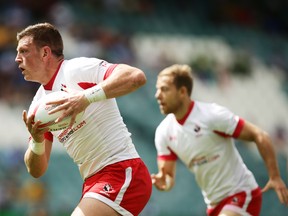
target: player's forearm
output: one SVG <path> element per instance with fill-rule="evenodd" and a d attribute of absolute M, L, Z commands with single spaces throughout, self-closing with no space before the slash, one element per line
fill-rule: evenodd
<path fill-rule="evenodd" d="M 39 155 L 35 154 L 29 147 L 26 152 L 24 157 L 24 161 L 27 169 L 31 176 L 35 177 L 33 178 L 38 178 L 42 176 L 45 172 L 48 166 L 48 164 L 47 159 L 45 154 Z"/>
<path fill-rule="evenodd" d="M 256 142 L 259 151 L 265 163 L 266 167 L 267 168 L 269 177 L 272 179 L 280 176 L 280 173 L 277 160 L 276 153 L 269 136 L 267 133 L 263 132 L 257 139 Z"/>

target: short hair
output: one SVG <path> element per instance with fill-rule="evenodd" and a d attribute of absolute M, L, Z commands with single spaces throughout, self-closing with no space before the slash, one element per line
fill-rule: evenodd
<path fill-rule="evenodd" d="M 28 26 L 23 30 L 22 31 L 17 33 L 17 41 L 18 41 L 24 37 L 29 36 L 33 37 L 33 42 L 35 43 L 36 47 L 41 48 L 45 46 L 49 46 L 53 54 L 58 57 L 63 56 L 63 49 L 64 49 L 63 45 L 63 41 L 60 33 L 59 32 L 52 24 L 48 23 L 39 23 L 37 24 Z"/>
<path fill-rule="evenodd" d="M 193 82 L 192 69 L 189 65 L 183 64 L 184 65 L 179 64 L 175 64 L 162 70 L 158 75 L 158 77 L 165 76 L 172 76 L 173 78 L 173 83 L 176 87 L 178 89 L 183 86 L 186 87 L 188 95 L 191 96 L 193 88 Z"/>

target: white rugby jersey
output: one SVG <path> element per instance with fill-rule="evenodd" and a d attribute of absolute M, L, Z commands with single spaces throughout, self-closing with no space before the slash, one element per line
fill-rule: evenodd
<path fill-rule="evenodd" d="M 155 138 L 155 143 L 158 155 L 158 159 L 165 160 L 176 160 L 178 156 L 195 176 L 197 183 L 201 189 L 206 204 L 209 206 L 218 202 L 224 198 L 240 191 L 254 189 L 258 186 L 252 173 L 247 168 L 243 162 L 234 144 L 233 139 L 239 136 L 244 124 L 244 120 L 235 115 L 227 109 L 216 104 L 195 101 L 191 103 L 189 111 L 181 121 L 177 121 L 174 114 L 168 114 L 156 129 Z"/>
<path fill-rule="evenodd" d="M 80 119 L 75 123 L 71 129 L 67 129 L 45 133 L 45 138 L 53 141 L 53 137 L 57 138 L 67 151 L 69 155 L 78 166 L 82 178 L 85 179 L 98 171 L 107 165 L 128 159 L 135 158 L 140 158 L 131 139 L 131 135 L 128 131 L 126 126 L 123 121 L 116 103 L 116 99 L 113 98 L 93 103 L 89 105 Z M 117 65 L 108 63 L 105 61 L 95 58 L 86 58 L 82 57 L 63 61 L 54 76 L 46 86 L 40 86 L 30 106 L 30 107 L 44 95 L 48 94 L 55 91 L 60 91 L 63 86 L 72 89 L 81 91 L 96 85 L 107 78 L 112 72 Z"/>

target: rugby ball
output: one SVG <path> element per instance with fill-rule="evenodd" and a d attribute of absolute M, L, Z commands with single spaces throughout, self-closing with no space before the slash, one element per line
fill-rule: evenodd
<path fill-rule="evenodd" d="M 41 123 L 38 128 L 49 128 L 49 131 L 56 131 L 66 129 L 69 125 L 71 120 L 71 116 L 69 116 L 65 118 L 61 121 L 55 124 L 55 120 L 63 114 L 64 110 L 52 114 L 48 114 L 48 112 L 57 107 L 59 105 L 48 105 L 46 104 L 47 102 L 67 97 L 68 93 L 63 91 L 57 91 L 46 95 L 39 100 L 33 108 L 32 112 L 34 115 L 34 122 L 40 121 Z M 82 112 L 78 114 L 76 118 L 76 122 L 80 119 L 83 113 L 84 112 Z"/>

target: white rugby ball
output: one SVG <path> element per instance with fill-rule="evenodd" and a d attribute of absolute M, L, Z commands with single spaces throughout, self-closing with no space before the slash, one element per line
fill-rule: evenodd
<path fill-rule="evenodd" d="M 53 92 L 44 96 L 37 102 L 32 111 L 35 116 L 34 118 L 34 122 L 40 121 L 41 123 L 38 128 L 49 128 L 49 131 L 55 131 L 62 130 L 68 127 L 70 123 L 71 119 L 71 116 L 69 116 L 57 123 L 55 123 L 55 120 L 63 114 L 64 110 L 51 114 L 47 113 L 59 105 L 48 105 L 46 104 L 47 102 L 67 97 L 68 93 L 63 91 L 56 91 L 58 92 Z M 83 113 L 84 112 L 82 112 L 77 115 L 75 123 L 76 122 L 81 118 L 81 117 Z"/>

